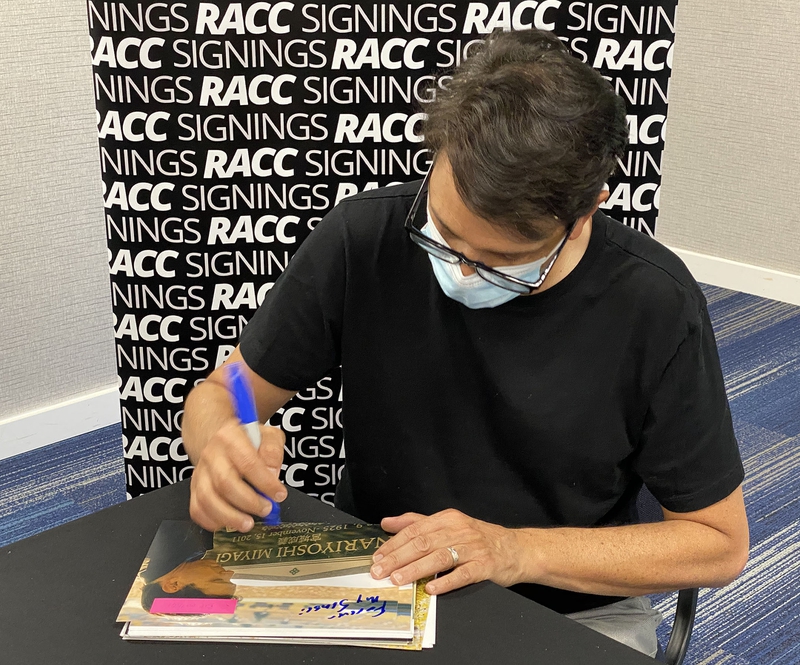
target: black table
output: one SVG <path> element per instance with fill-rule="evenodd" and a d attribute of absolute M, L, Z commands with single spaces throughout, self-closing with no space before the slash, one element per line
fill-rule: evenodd
<path fill-rule="evenodd" d="M 649 665 L 655 661 L 499 586 L 487 582 L 444 595 L 439 600 L 436 647 L 418 653 L 352 647 L 194 643 L 125 642 L 118 636 L 122 626 L 114 620 L 162 519 L 188 519 L 188 480 L 96 513 L 0 549 L 0 663 L 7 665 L 193 665 L 300 664 L 423 664 L 504 663 L 579 665 Z M 353 521 L 350 516 L 292 489 L 281 510 L 284 521 Z"/>

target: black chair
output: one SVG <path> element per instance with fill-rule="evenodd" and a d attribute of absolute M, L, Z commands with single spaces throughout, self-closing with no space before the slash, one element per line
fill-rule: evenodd
<path fill-rule="evenodd" d="M 691 636 L 696 612 L 698 593 L 697 588 L 679 590 L 678 595 L 675 617 L 667 646 L 664 652 L 659 645 L 659 653 L 656 659 L 671 665 L 682 665 L 687 651 Z M 660 504 L 644 486 L 637 498 L 637 506 L 639 513 L 640 522 L 647 523 L 663 521 L 663 514 Z"/>
<path fill-rule="evenodd" d="M 682 665 L 688 648 L 692 632 L 696 610 L 698 594 L 697 588 L 679 590 L 674 622 L 666 650 L 664 654 L 664 661 L 670 665 Z"/>

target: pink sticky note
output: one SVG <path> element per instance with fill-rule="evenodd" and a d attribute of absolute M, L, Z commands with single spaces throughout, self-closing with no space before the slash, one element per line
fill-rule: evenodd
<path fill-rule="evenodd" d="M 153 600 L 150 612 L 158 614 L 234 614 L 237 602 L 237 599 L 203 598 L 169 598 L 161 597 Z"/>

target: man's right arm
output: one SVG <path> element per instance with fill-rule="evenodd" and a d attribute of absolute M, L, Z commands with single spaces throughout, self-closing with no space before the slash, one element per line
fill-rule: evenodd
<path fill-rule="evenodd" d="M 186 399 L 182 427 L 182 434 L 185 449 L 195 467 L 191 481 L 190 513 L 193 520 L 202 527 L 212 531 L 224 527 L 230 527 L 243 532 L 249 531 L 255 524 L 251 515 L 267 516 L 270 506 L 253 488 L 278 501 L 282 501 L 288 493 L 278 479 L 283 457 L 285 434 L 278 428 L 261 426 L 261 447 L 256 451 L 235 415 L 223 373 L 225 364 L 239 360 L 244 366 L 252 385 L 260 421 L 265 422 L 295 394 L 267 382 L 246 366 L 238 346 L 225 363 L 210 374 L 208 378 L 192 390 Z"/>

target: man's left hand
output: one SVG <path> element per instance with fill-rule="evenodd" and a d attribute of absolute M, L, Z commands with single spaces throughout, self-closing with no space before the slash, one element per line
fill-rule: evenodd
<path fill-rule="evenodd" d="M 509 586 L 520 581 L 520 564 L 523 557 L 521 538 L 517 531 L 474 519 L 457 510 L 450 509 L 428 516 L 412 513 L 382 519 L 381 528 L 395 535 L 375 552 L 371 574 L 377 579 L 390 578 L 395 585 L 407 584 L 419 579 L 450 570 L 447 574 L 427 583 L 426 592 L 433 594 L 444 593 L 479 581 L 490 580 L 503 586 Z M 458 560 L 455 566 L 453 556 L 448 548 L 454 548 Z"/>

